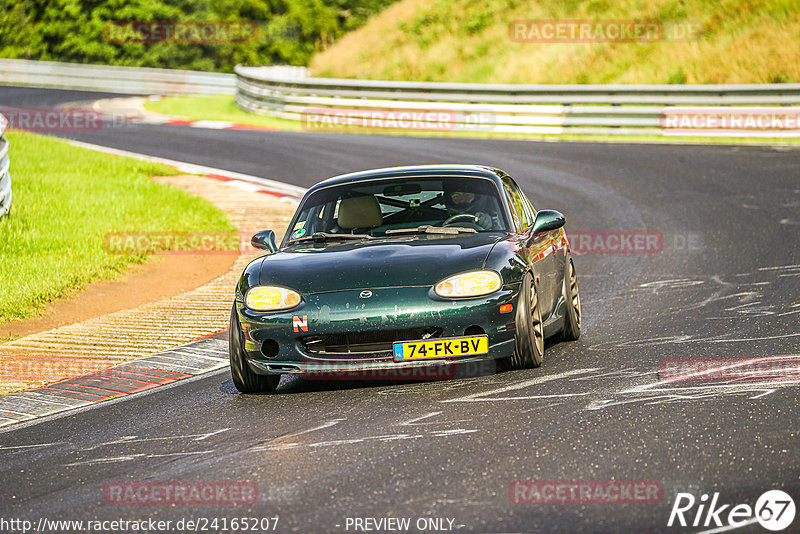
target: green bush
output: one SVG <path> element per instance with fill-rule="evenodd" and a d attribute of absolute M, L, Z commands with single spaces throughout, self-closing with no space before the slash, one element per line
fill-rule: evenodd
<path fill-rule="evenodd" d="M 306 65 L 313 54 L 347 32 L 362 26 L 369 16 L 380 11 L 394 0 L 224 0 L 211 2 L 206 0 L 0 0 L 0 57 L 103 64 L 230 72 L 237 63 L 255 65 L 281 64 Z M 260 27 L 255 41 L 237 44 L 113 43 L 107 37 L 108 24 L 113 21 L 256 21 Z"/>

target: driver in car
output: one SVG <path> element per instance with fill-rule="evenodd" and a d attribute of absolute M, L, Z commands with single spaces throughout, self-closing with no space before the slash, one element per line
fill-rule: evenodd
<path fill-rule="evenodd" d="M 467 217 L 456 219 L 461 221 L 474 224 L 484 230 L 489 230 L 495 226 L 492 216 L 489 213 L 486 196 L 469 191 L 465 191 L 457 187 L 445 188 L 444 195 L 445 204 L 448 214 L 448 219 L 453 218 L 459 215 L 468 215 L 473 218 Z"/>

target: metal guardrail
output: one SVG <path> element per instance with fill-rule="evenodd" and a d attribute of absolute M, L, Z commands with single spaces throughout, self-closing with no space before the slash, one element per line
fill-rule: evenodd
<path fill-rule="evenodd" d="M 800 107 L 786 107 L 800 105 L 800 84 L 700 85 L 529 85 L 409 82 L 311 78 L 304 69 L 294 71 L 291 76 L 272 67 L 250 67 L 236 66 L 237 79 L 236 101 L 238 106 L 251 112 L 300 121 L 310 130 L 345 130 L 354 126 L 396 129 L 400 123 L 424 130 L 545 134 L 599 134 L 736 136 L 786 137 L 800 135 Z"/>
<path fill-rule="evenodd" d="M 117 93 L 142 94 L 235 94 L 236 77 L 232 74 L 164 69 L 80 64 L 12 59 L 0 59 L 0 84 L 101 91 Z"/>
<path fill-rule="evenodd" d="M 0 114 L 0 218 L 8 213 L 11 209 L 12 197 L 10 170 L 10 159 L 8 155 L 10 144 L 5 136 L 5 132 L 8 122 L 6 118 Z"/>

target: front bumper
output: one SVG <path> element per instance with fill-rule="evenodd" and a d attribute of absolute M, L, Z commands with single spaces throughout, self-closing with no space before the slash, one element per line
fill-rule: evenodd
<path fill-rule="evenodd" d="M 462 300 L 444 300 L 435 295 L 430 287 L 371 288 L 372 297 L 361 298 L 362 289 L 305 295 L 300 306 L 286 312 L 256 312 L 248 309 L 238 300 L 236 306 L 244 333 L 245 347 L 250 367 L 255 373 L 266 374 L 373 371 L 407 369 L 434 366 L 450 366 L 457 363 L 480 362 L 510 356 L 514 351 L 515 319 L 518 284 L 506 286 L 489 296 Z M 382 332 L 390 336 L 395 333 L 434 328 L 440 338 L 486 333 L 489 338 L 489 354 L 444 358 L 431 358 L 395 362 L 390 351 L 321 352 L 309 349 L 308 339 L 331 335 L 346 336 L 355 340 Z M 499 313 L 500 305 L 510 303 L 515 305 L 511 312 Z M 384 342 L 414 340 L 420 337 L 407 337 Z"/>

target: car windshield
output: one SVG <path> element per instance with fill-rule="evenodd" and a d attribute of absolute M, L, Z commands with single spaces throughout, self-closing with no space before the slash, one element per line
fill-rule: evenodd
<path fill-rule="evenodd" d="M 456 228 L 477 232 L 508 231 L 508 225 L 496 185 L 489 179 L 468 177 L 429 178 L 363 181 L 320 189 L 308 197 L 303 203 L 297 216 L 289 230 L 289 240 L 297 240 L 321 232 L 328 234 L 364 234 L 378 236 L 399 234 L 398 230 L 419 228 L 424 226 Z"/>

